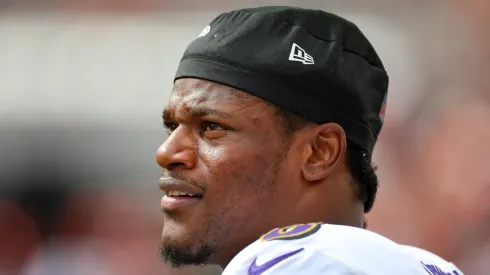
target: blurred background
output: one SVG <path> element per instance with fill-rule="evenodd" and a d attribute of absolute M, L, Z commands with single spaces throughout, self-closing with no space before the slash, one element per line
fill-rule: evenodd
<path fill-rule="evenodd" d="M 161 173 L 154 160 L 155 150 L 166 139 L 160 116 L 172 87 L 172 79 L 181 55 L 189 42 L 196 37 L 214 16 L 230 9 L 264 5 L 293 5 L 338 13 L 357 23 L 374 45 L 383 60 L 391 78 L 385 125 L 373 157 L 379 167 L 380 189 L 374 209 L 368 216 L 369 229 L 400 242 L 425 248 L 455 263 L 468 275 L 489 275 L 490 265 L 490 34 L 490 1 L 484 0 L 400 0 L 340 1 L 310 0 L 281 1 L 169 0 L 0 0 L 0 274 L 14 275 L 99 274 L 219 274 L 220 270 L 214 267 L 193 268 L 175 271 L 159 262 L 158 249 L 162 218 L 159 209 L 160 193 L 156 182 Z"/>

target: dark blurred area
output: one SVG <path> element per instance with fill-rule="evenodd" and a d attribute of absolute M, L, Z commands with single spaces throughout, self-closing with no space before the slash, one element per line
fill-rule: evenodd
<path fill-rule="evenodd" d="M 249 1 L 245 4 L 238 1 L 96 0 L 0 0 L 0 275 L 99 274 L 219 274 L 219 268 L 208 267 L 173 270 L 159 261 L 158 248 L 161 229 L 160 196 L 157 180 L 161 172 L 154 160 L 154 153 L 166 136 L 159 117 L 171 90 L 174 71 L 187 44 L 194 39 L 214 16 L 229 9 L 261 5 L 293 5 L 335 12 L 355 22 L 371 40 L 385 64 L 391 79 L 385 125 L 376 148 L 374 160 L 379 167 L 380 189 L 374 209 L 368 216 L 369 229 L 402 243 L 422 247 L 456 263 L 468 275 L 486 275 L 490 269 L 490 87 L 490 31 L 490 2 L 485 0 L 413 1 Z"/>

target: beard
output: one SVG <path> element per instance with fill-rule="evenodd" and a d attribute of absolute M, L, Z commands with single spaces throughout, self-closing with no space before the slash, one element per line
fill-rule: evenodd
<path fill-rule="evenodd" d="M 214 253 L 210 245 L 206 244 L 202 244 L 196 251 L 185 247 L 170 245 L 161 245 L 160 250 L 160 255 L 162 260 L 169 265 L 174 268 L 180 268 L 185 266 L 194 265 L 198 266 L 206 264 L 211 257 Z"/>

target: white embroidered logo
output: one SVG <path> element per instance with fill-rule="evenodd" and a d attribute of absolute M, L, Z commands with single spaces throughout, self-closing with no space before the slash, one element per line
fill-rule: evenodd
<path fill-rule="evenodd" d="M 292 46 L 291 51 L 289 56 L 289 60 L 292 61 L 296 61 L 301 62 L 306 65 L 309 65 L 314 64 L 314 60 L 312 56 L 306 53 L 307 52 L 295 43 L 293 43 Z"/>
<path fill-rule="evenodd" d="M 199 35 L 198 38 L 200 37 L 204 37 L 205 36 L 209 33 L 210 29 L 210 26 L 209 25 L 205 27 Z"/>

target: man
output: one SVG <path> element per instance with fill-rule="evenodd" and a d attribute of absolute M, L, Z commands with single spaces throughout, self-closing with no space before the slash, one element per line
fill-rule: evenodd
<path fill-rule="evenodd" d="M 157 161 L 164 171 L 159 187 L 166 193 L 161 202 L 164 218 L 161 252 L 164 260 L 175 267 L 187 265 L 218 264 L 225 268 L 225 274 L 430 274 L 421 262 L 389 240 L 363 229 L 364 213 L 371 209 L 377 189 L 377 179 L 371 164 L 372 151 L 382 125 L 388 82 L 388 77 L 380 60 L 372 46 L 356 26 L 342 18 L 325 12 L 287 7 L 264 7 L 234 11 L 222 14 L 212 21 L 186 50 L 177 71 L 173 92 L 162 117 L 169 133 L 167 140 L 157 151 Z"/>

